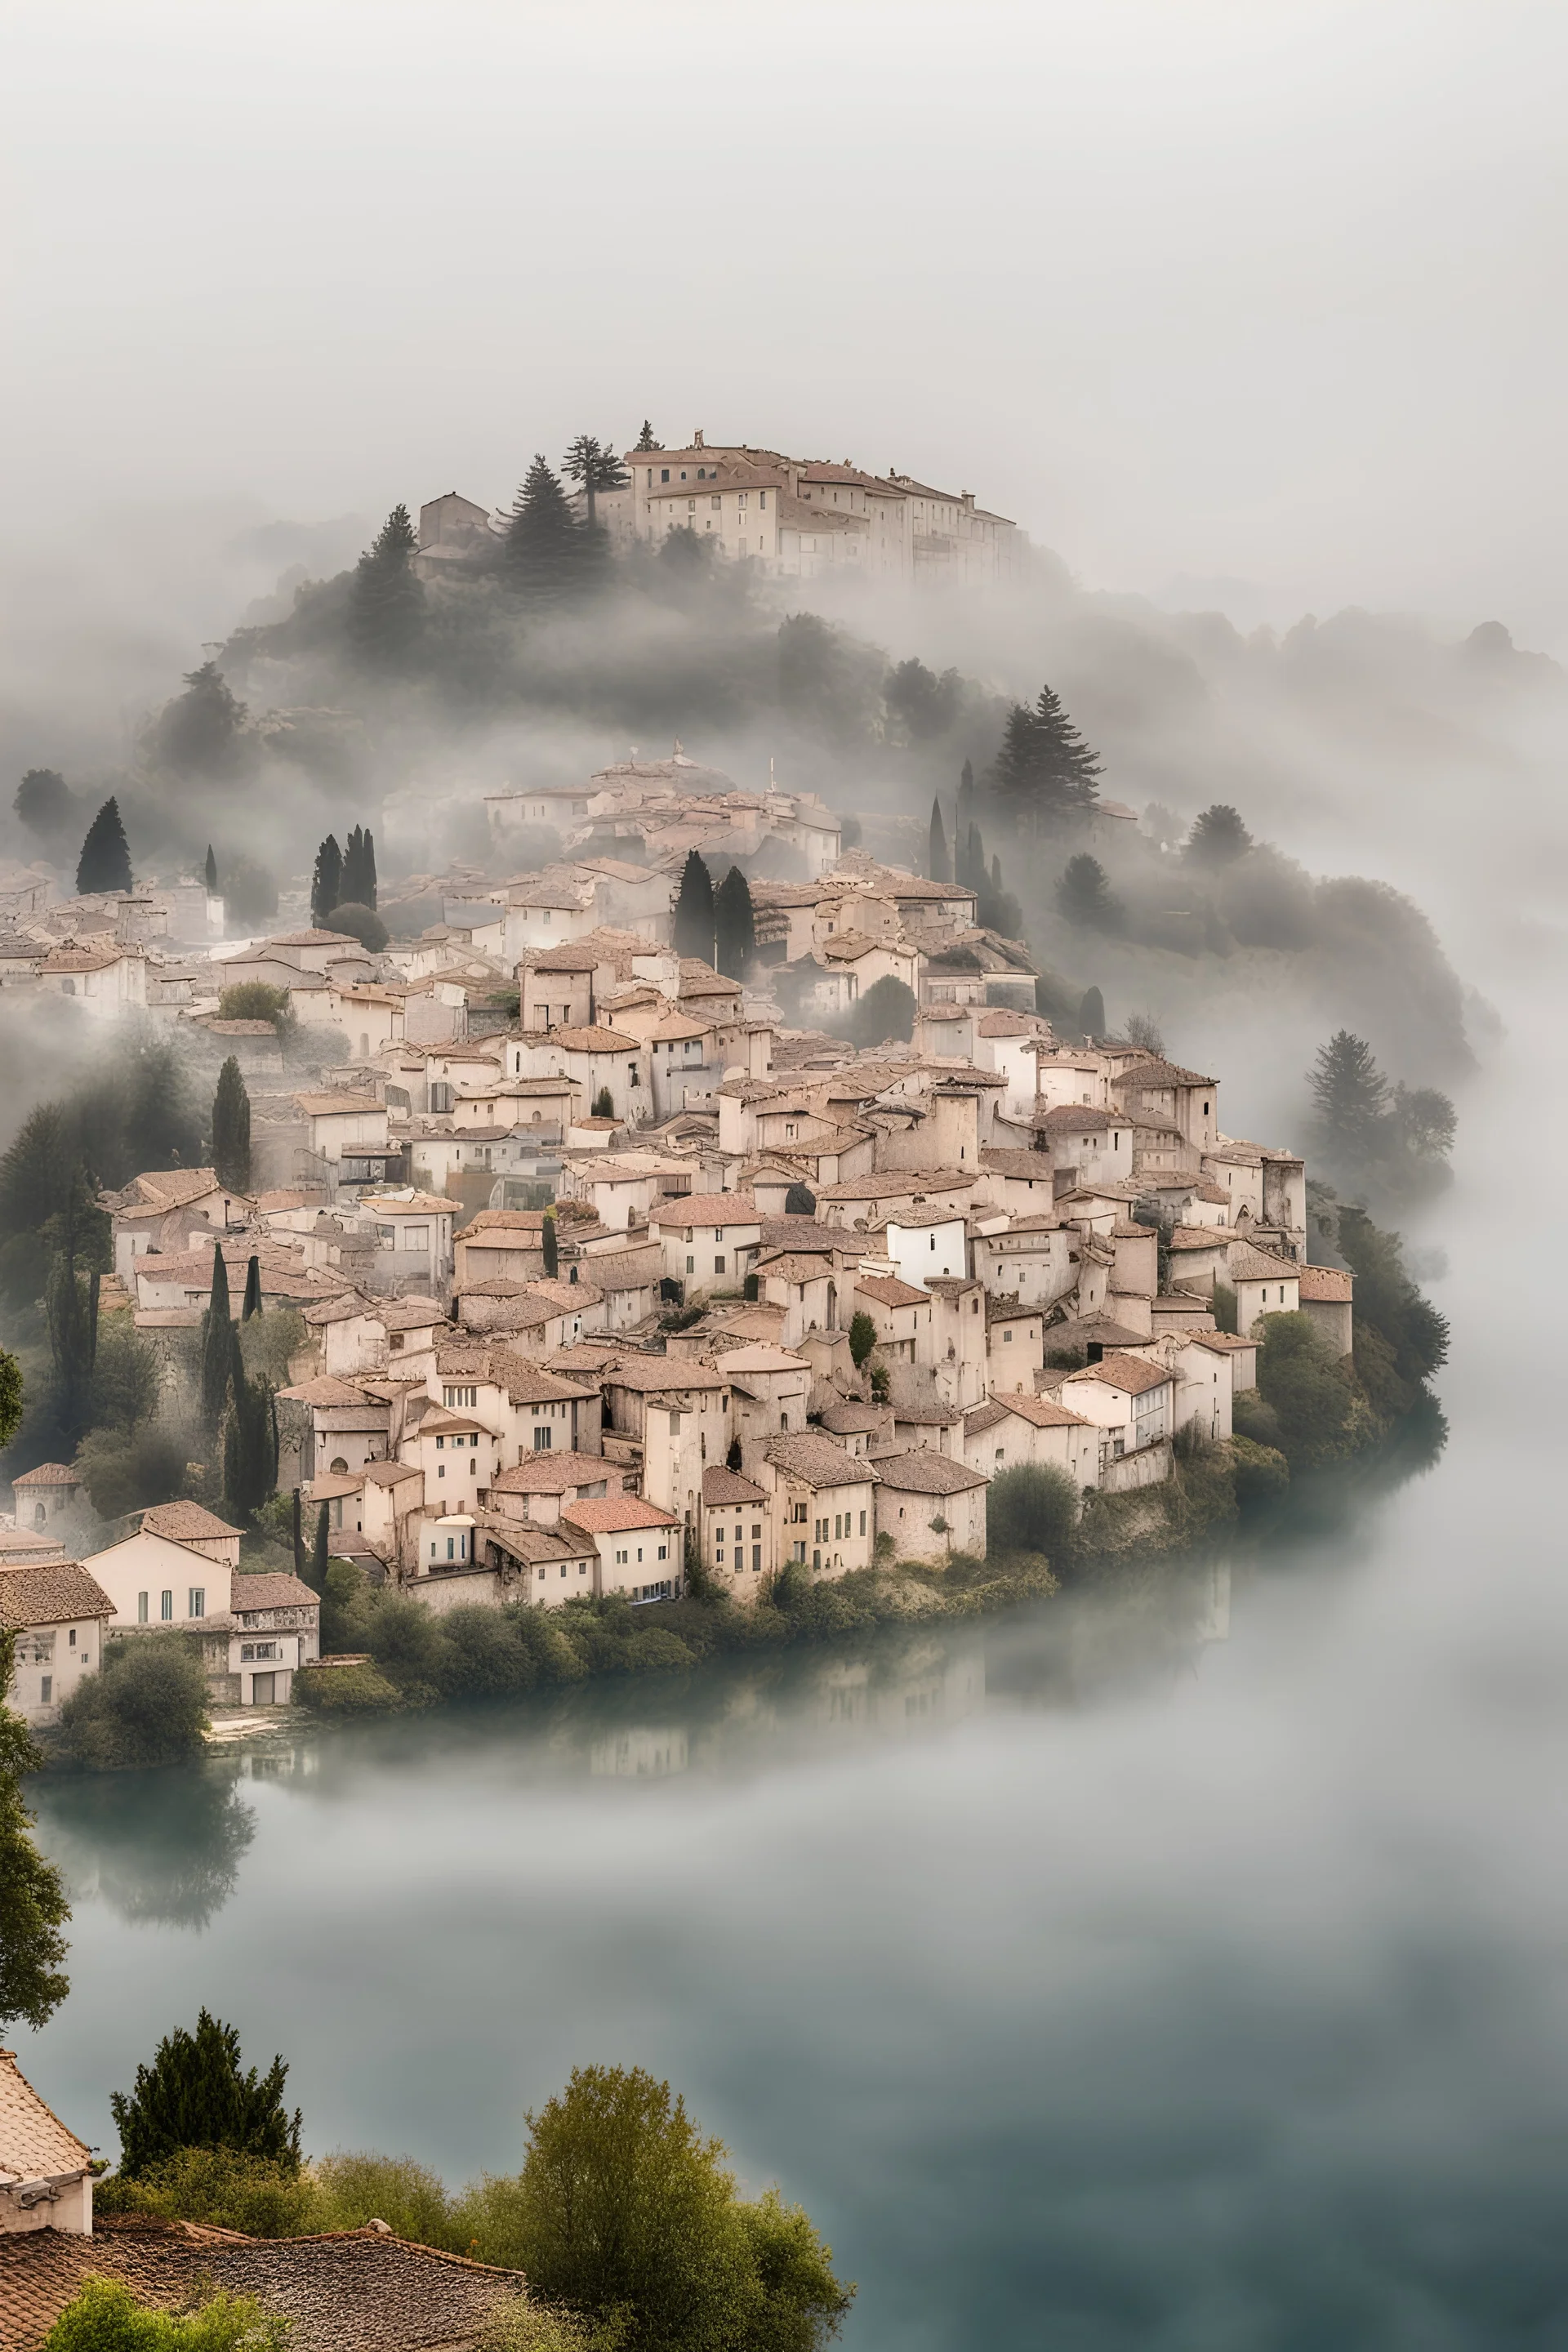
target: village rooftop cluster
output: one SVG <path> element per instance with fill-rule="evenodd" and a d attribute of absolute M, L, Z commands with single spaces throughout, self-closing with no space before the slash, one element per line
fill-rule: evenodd
<path fill-rule="evenodd" d="M 1082 1493 L 1118 1493 L 1168 1479 L 1179 1433 L 1228 1438 L 1235 1394 L 1253 1387 L 1259 1320 L 1301 1308 L 1345 1356 L 1352 1348 L 1352 1276 L 1307 1264 L 1305 1166 L 1298 1153 L 1226 1133 L 1217 1078 L 1115 1038 L 1069 1044 L 1034 1009 L 1036 971 L 1022 946 L 976 928 L 974 893 L 841 851 L 837 823 L 810 794 L 744 793 L 680 756 L 606 770 L 578 793 L 510 795 L 496 822 L 552 824 L 567 862 L 508 882 L 446 877 L 443 922 L 379 955 L 331 930 L 293 929 L 227 954 L 174 946 L 173 897 L 12 908 L 15 991 L 79 983 L 84 1013 L 142 1006 L 241 1061 L 252 1093 L 254 1189 L 239 1193 L 207 1170 L 148 1170 L 108 1199 L 115 1270 L 104 1291 L 175 1364 L 196 1345 L 219 1250 L 236 1298 L 255 1258 L 264 1306 L 298 1309 L 307 1341 L 278 1398 L 280 1486 L 329 1511 L 332 1550 L 437 1612 L 472 1601 L 556 1607 L 584 1594 L 656 1604 L 702 1574 L 745 1606 L 785 1564 L 826 1580 L 889 1558 L 930 1562 L 985 1551 L 987 1483 L 1016 1465 L 1053 1465 Z M 0 1610 L 18 1638 L 15 1703 L 45 1725 L 111 1635 L 174 1625 L 201 1637 L 214 1696 L 242 1706 L 281 1702 L 319 1649 L 319 1601 L 297 1578 L 240 1572 L 240 1531 L 191 1501 L 147 1510 L 133 1532 L 82 1553 L 85 1497 L 70 1465 L 47 1464 L 16 1480 L 15 1527 L 0 1532 Z M 757 859 L 771 841 L 793 851 L 807 879 L 752 883 L 760 960 L 742 982 L 671 948 L 671 898 L 688 849 Z M 242 977 L 286 988 L 298 1018 L 348 1038 L 352 1059 L 298 1081 L 271 1024 L 223 1022 L 219 989 Z M 784 976 L 799 1003 L 832 1019 L 890 975 L 917 1000 L 912 1040 L 868 1052 L 781 1017 Z M 1234 1330 L 1216 1328 L 1215 1290 L 1235 1297 Z M 84 985 L 123 966 L 135 989 Z"/>

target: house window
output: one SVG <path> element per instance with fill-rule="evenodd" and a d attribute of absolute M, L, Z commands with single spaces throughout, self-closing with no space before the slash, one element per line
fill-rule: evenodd
<path fill-rule="evenodd" d="M 149 1620 L 149 1595 L 145 1591 L 137 1594 L 137 1622 L 145 1624 Z"/>
<path fill-rule="evenodd" d="M 449 1561 L 455 1558 L 455 1541 L 454 1538 L 447 1538 L 447 1557 Z"/>
<path fill-rule="evenodd" d="M 163 1590 L 161 1594 L 161 1617 L 163 1621 L 169 1622 L 173 1620 L 174 1612 L 174 1594 L 172 1590 Z"/>
<path fill-rule="evenodd" d="M 724 1254 L 721 1253 L 715 1255 L 714 1265 L 714 1271 L 718 1274 L 723 1274 L 726 1270 L 726 1259 Z"/>
<path fill-rule="evenodd" d="M 615 1555 L 616 1564 L 620 1565 L 627 1565 L 627 1551 L 624 1548 L 616 1550 Z"/>
<path fill-rule="evenodd" d="M 477 1391 L 475 1387 L 447 1387 L 444 1389 L 444 1402 L 448 1409 L 466 1407 L 472 1409 L 477 1404 Z"/>
<path fill-rule="evenodd" d="M 760 1544 L 752 1546 L 752 1566 L 753 1570 L 760 1570 L 762 1564 L 762 1551 Z"/>
<path fill-rule="evenodd" d="M 686 1259 L 686 1271 L 688 1275 L 693 1274 L 695 1270 L 695 1258 L 694 1254 L 688 1253 Z"/>
<path fill-rule="evenodd" d="M 547 1425 L 535 1427 L 532 1433 L 533 1450 L 538 1451 L 551 1450 L 552 1443 L 552 1429 Z"/>
<path fill-rule="evenodd" d="M 51 1703 L 52 1694 L 52 1675 L 43 1675 L 40 1682 L 40 1702 L 46 1705 Z"/>
<path fill-rule="evenodd" d="M 863 1508 L 859 1514 L 859 1534 L 863 1537 L 867 1531 L 867 1513 Z"/>
<path fill-rule="evenodd" d="M 76 1648 L 78 1642 L 78 1630 L 73 1626 L 68 1632 L 68 1645 L 71 1648 Z"/>
<path fill-rule="evenodd" d="M 205 1588 L 189 1588 L 188 1592 L 188 1617 L 195 1620 L 205 1618 Z"/>
<path fill-rule="evenodd" d="M 658 1548 L 657 1558 L 661 1560 L 665 1560 L 668 1557 L 668 1545 L 661 1543 Z M 639 1559 L 641 1555 L 639 1550 Z"/>

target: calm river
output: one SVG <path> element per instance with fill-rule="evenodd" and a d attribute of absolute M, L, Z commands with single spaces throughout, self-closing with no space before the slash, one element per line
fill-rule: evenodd
<path fill-rule="evenodd" d="M 240 2025 L 248 2056 L 287 2055 L 310 2146 L 408 2150 L 454 2179 L 519 2163 L 523 2114 L 582 2060 L 637 2061 L 672 2079 L 756 2187 L 774 2178 L 822 2223 L 861 2295 L 845 2339 L 859 2352 L 972 2347 L 1153 2352 L 1545 2347 L 1568 2343 L 1568 1912 L 1563 1869 L 1568 1663 L 1560 1517 L 1563 1276 L 1548 1255 L 1489 1248 L 1486 1129 L 1510 1116 L 1502 1083 L 1467 1110 L 1476 1178 L 1440 1221 L 1455 1269 L 1434 1291 L 1456 1325 L 1445 1457 L 1342 1528 L 1131 1599 L 1049 1604 L 1016 1622 L 537 1706 L 336 1732 L 188 1773 L 42 1788 L 43 1836 L 68 1868 L 75 1901 L 70 1999 L 22 2062 L 73 2125 L 110 2144 L 108 2093 L 204 2001 Z"/>

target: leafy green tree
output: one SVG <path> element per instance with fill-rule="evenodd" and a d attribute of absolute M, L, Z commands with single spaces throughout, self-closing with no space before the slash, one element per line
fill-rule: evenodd
<path fill-rule="evenodd" d="M 310 901 L 312 923 L 318 929 L 328 929 L 328 921 L 341 897 L 342 853 L 334 835 L 329 835 L 319 845 L 312 877 Z"/>
<path fill-rule="evenodd" d="M 216 896 L 218 888 L 218 871 L 215 852 L 210 842 L 206 847 L 203 876 L 205 888 L 209 896 Z"/>
<path fill-rule="evenodd" d="M 1363 1171 L 1376 1159 L 1390 1103 L 1390 1088 L 1366 1041 L 1342 1028 L 1320 1051 L 1309 1081 L 1325 1156 L 1339 1169 L 1349 1173 Z"/>
<path fill-rule="evenodd" d="M 868 1313 L 862 1309 L 856 1311 L 850 1321 L 848 1339 L 852 1360 L 858 1371 L 863 1367 L 877 1344 L 877 1333 L 874 1320 Z"/>
<path fill-rule="evenodd" d="M 264 925 L 278 914 L 279 890 L 276 875 L 257 858 L 244 853 L 226 857 L 222 897 L 227 921 L 244 927 Z"/>
<path fill-rule="evenodd" d="M 505 570 L 518 593 L 540 608 L 565 602 L 584 586 L 593 567 L 590 542 L 574 518 L 563 485 L 542 455 L 536 455 L 514 501 L 502 549 Z"/>
<path fill-rule="evenodd" d="M 616 452 L 613 443 L 603 444 L 595 436 L 580 434 L 568 449 L 563 462 L 563 471 L 585 494 L 588 529 L 594 530 L 597 529 L 596 500 L 599 492 L 626 488 L 629 478 Z"/>
<path fill-rule="evenodd" d="M 14 1632 L 0 1626 L 0 2031 L 20 2021 L 40 2029 L 69 1990 L 62 1965 L 68 1947 L 62 1932 L 70 1914 L 60 1873 L 39 1854 L 30 1834 L 35 1820 L 22 1799 L 23 1777 L 38 1769 L 44 1759 L 21 1718 L 3 1704 L 14 1674 Z"/>
<path fill-rule="evenodd" d="M 350 640 L 361 660 L 370 667 L 395 668 L 405 660 L 418 636 L 425 614 L 425 590 L 413 567 L 418 541 L 405 504 L 395 507 L 371 547 L 359 560 L 351 586 L 348 623 Z"/>
<path fill-rule="evenodd" d="M 204 1423 L 210 1429 L 216 1430 L 225 1411 L 231 1385 L 244 1378 L 233 1321 L 226 1266 L 221 1247 L 215 1247 L 209 1304 L 203 1317 L 201 1357 L 201 1405 Z"/>
<path fill-rule="evenodd" d="M 773 2199 L 749 2209 L 740 2201 L 722 2143 L 701 2137 L 670 2088 L 641 2070 L 591 2066 L 574 2070 L 565 2091 L 528 2117 L 530 2143 L 521 2175 L 505 2199 L 509 2245 L 537 2290 L 599 2320 L 619 2316 L 637 2352 L 726 2352 L 731 2346 L 811 2349 L 837 2333 L 853 2295 L 833 2274 L 830 2254 L 805 2217 Z"/>
<path fill-rule="evenodd" d="M 960 672 L 951 667 L 939 677 L 917 658 L 910 658 L 889 669 L 882 688 L 893 736 L 906 744 L 926 743 L 951 732 L 962 713 L 963 684 Z"/>
<path fill-rule="evenodd" d="M 1070 1567 L 1077 1552 L 1079 1496 L 1069 1476 L 1053 1465 L 1019 1465 L 993 1477 L 987 1494 L 988 1553 L 1024 1552 L 1043 1554 L 1058 1573 Z"/>
<path fill-rule="evenodd" d="M 1121 908 L 1110 890 L 1103 866 L 1089 853 L 1079 853 L 1069 860 L 1056 886 L 1056 900 L 1058 910 L 1068 922 L 1109 935 L 1121 927 Z"/>
<path fill-rule="evenodd" d="M 146 1170 L 200 1165 L 203 1138 L 184 1068 L 171 1044 L 142 1048 L 128 1058 L 122 1087 L 89 1088 L 74 1107 L 78 1134 L 88 1158 L 108 1178 L 120 1182 Z M 84 1115 L 101 1106 L 111 1114 L 101 1134 L 89 1132 Z M 120 1113 L 118 1136 L 111 1122 L 115 1110 Z"/>
<path fill-rule="evenodd" d="M 46 845 L 55 845 L 68 833 L 76 814 L 76 800 L 59 772 L 37 767 L 25 772 L 14 799 L 14 810 L 22 824 Z"/>
<path fill-rule="evenodd" d="M 851 1008 L 844 1031 L 857 1046 L 872 1046 L 887 1042 L 906 1042 L 910 1039 L 918 1005 L 913 992 L 902 980 L 889 974 L 877 981 Z"/>
<path fill-rule="evenodd" d="M 1003 745 L 988 778 L 992 794 L 1021 832 L 1047 829 L 1088 810 L 1099 796 L 1101 764 L 1076 728 L 1049 684 L 1043 686 L 1032 709 L 1018 704 L 1010 709 L 1005 726 Z"/>
<path fill-rule="evenodd" d="M 1404 1152 L 1416 1163 L 1447 1162 L 1457 1135 L 1457 1113 L 1452 1099 L 1436 1088 L 1409 1089 L 1400 1081 L 1394 1087 L 1391 1108 L 1392 1121 Z"/>
<path fill-rule="evenodd" d="M 755 959 L 754 915 L 748 880 L 738 866 L 731 866 L 714 898 L 715 966 L 722 974 L 737 981 L 744 981 Z"/>
<path fill-rule="evenodd" d="M 797 1181 L 791 1183 L 786 1192 L 784 1205 L 784 1213 L 787 1216 L 816 1217 L 817 1207 L 816 1196 L 804 1181 Z"/>
<path fill-rule="evenodd" d="M 1252 836 L 1236 809 L 1228 804 L 1214 804 L 1197 816 L 1187 842 L 1185 853 L 1192 863 L 1215 870 L 1235 862 L 1253 846 Z"/>
<path fill-rule="evenodd" d="M 78 861 L 76 887 L 79 895 L 128 893 L 134 887 L 129 847 L 116 797 L 111 795 L 100 808 L 88 829 Z"/>
<path fill-rule="evenodd" d="M 942 884 L 951 883 L 954 878 L 951 867 L 939 795 L 933 795 L 930 828 L 928 867 L 930 879 Z"/>
<path fill-rule="evenodd" d="M 96 1512 L 105 1519 L 119 1518 L 133 1510 L 180 1498 L 185 1487 L 188 1447 L 180 1431 L 145 1421 L 129 1425 L 95 1425 L 78 1446 L 74 1462 Z"/>
<path fill-rule="evenodd" d="M 673 943 L 678 956 L 696 959 L 712 965 L 715 952 L 715 909 L 711 878 L 708 866 L 697 849 L 688 853 L 673 912 Z"/>
<path fill-rule="evenodd" d="M 43 1231 L 58 1204 L 67 1180 L 69 1155 L 61 1106 L 51 1102 L 37 1105 L 28 1115 L 0 1160 L 0 1277 L 9 1297 L 17 1304 L 29 1303 L 40 1297 L 47 1276 L 48 1253 Z"/>
<path fill-rule="evenodd" d="M 1353 1409 L 1352 1395 L 1339 1360 L 1308 1316 L 1300 1312 L 1274 1314 L 1263 1318 L 1258 1358 L 1258 1382 L 1260 1394 L 1278 1417 L 1286 1457 L 1292 1467 L 1317 1467 L 1342 1457 L 1349 1443 Z"/>
<path fill-rule="evenodd" d="M 804 732 L 846 750 L 874 741 L 881 706 L 882 656 L 869 646 L 811 613 L 790 614 L 778 628 L 778 692 L 784 711 Z"/>
<path fill-rule="evenodd" d="M 1337 1222 L 1338 1248 L 1355 1277 L 1353 1324 L 1355 1366 L 1376 1410 L 1389 1417 L 1409 1411 L 1448 1356 L 1449 1330 L 1447 1320 L 1426 1299 L 1405 1271 L 1399 1235 L 1378 1228 L 1360 1207 L 1341 1206 Z"/>
<path fill-rule="evenodd" d="M 258 981 L 233 984 L 220 992 L 218 1010 L 221 1020 L 267 1020 L 281 1034 L 292 1029 L 295 1024 L 289 992 Z"/>
<path fill-rule="evenodd" d="M 384 952 L 391 940 L 386 925 L 378 913 L 368 906 L 345 899 L 339 901 L 331 913 L 329 926 L 332 930 L 353 938 L 371 954 Z"/>
<path fill-rule="evenodd" d="M 286 2352 L 289 2330 L 283 2317 L 268 2315 L 255 2298 L 212 2294 L 195 2308 L 173 2312 L 139 2305 L 126 2284 L 105 2277 L 89 2275 L 60 2314 L 44 2341 L 43 2352 Z"/>
<path fill-rule="evenodd" d="M 559 1267 L 558 1225 L 554 1210 L 544 1213 L 542 1229 L 542 1236 L 543 1273 L 546 1279 L 553 1280 L 557 1277 Z"/>
<path fill-rule="evenodd" d="M 16 1434 L 22 1420 L 25 1404 L 25 1386 L 21 1368 L 16 1356 L 0 1349 L 0 1450 L 8 1445 Z"/>
<path fill-rule="evenodd" d="M 247 1193 L 251 1181 L 251 1121 L 249 1098 L 237 1057 L 229 1055 L 222 1065 L 213 1103 L 212 1118 L 213 1166 L 221 1184 Z"/>
<path fill-rule="evenodd" d="M 184 1761 L 202 1753 L 208 1719 L 206 1685 L 200 1660 L 187 1637 L 180 1633 L 139 1634 L 106 1647 L 100 1672 L 81 1677 L 61 1707 L 60 1736 L 65 1751 L 86 1769 L 110 1770 L 144 1768 Z M 194 1580 L 204 1571 L 193 1567 Z"/>
<path fill-rule="evenodd" d="M 184 677 L 184 694 L 166 705 L 154 728 L 154 746 L 164 766 L 177 773 L 218 778 L 235 773 L 244 761 L 247 707 L 236 699 L 214 658 Z"/>
<path fill-rule="evenodd" d="M 374 2213 L 384 2219 L 380 2208 L 368 2209 L 351 2221 L 343 2220 L 311 2171 L 298 2170 L 229 2148 L 190 2147 L 180 2150 L 132 2179 L 113 2175 L 97 2186 L 94 2198 L 95 2211 L 142 2214 L 157 2220 L 184 2221 L 265 2238 L 279 2238 L 361 2224 Z"/>
<path fill-rule="evenodd" d="M 1092 986 L 1084 992 L 1079 1011 L 1079 1025 L 1084 1036 L 1092 1039 L 1103 1037 L 1107 1033 L 1106 1012 L 1102 994 L 1098 986 Z"/>
<path fill-rule="evenodd" d="M 177 2028 L 159 2044 L 151 2065 L 138 2065 L 132 2094 L 111 2093 L 110 2106 L 121 2143 L 121 2170 L 131 2178 L 189 2147 L 229 2147 L 294 2169 L 300 2165 L 300 2113 L 289 2114 L 283 2101 L 288 2067 L 279 2055 L 264 2077 L 255 2066 L 244 2072 L 238 2031 L 217 2021 L 203 2008 L 194 2034 Z"/>
<path fill-rule="evenodd" d="M 645 418 L 639 436 L 635 446 L 639 453 L 655 450 L 661 446 L 655 437 L 650 421 Z"/>

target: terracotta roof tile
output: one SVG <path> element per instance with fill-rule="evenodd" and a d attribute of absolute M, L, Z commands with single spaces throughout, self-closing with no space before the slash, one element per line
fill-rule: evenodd
<path fill-rule="evenodd" d="M 0 1570 L 0 1628 L 13 1633 L 33 1626 L 111 1616 L 114 1604 L 85 1566 L 74 1561 L 64 1560 L 48 1564 L 7 1566 Z"/>

